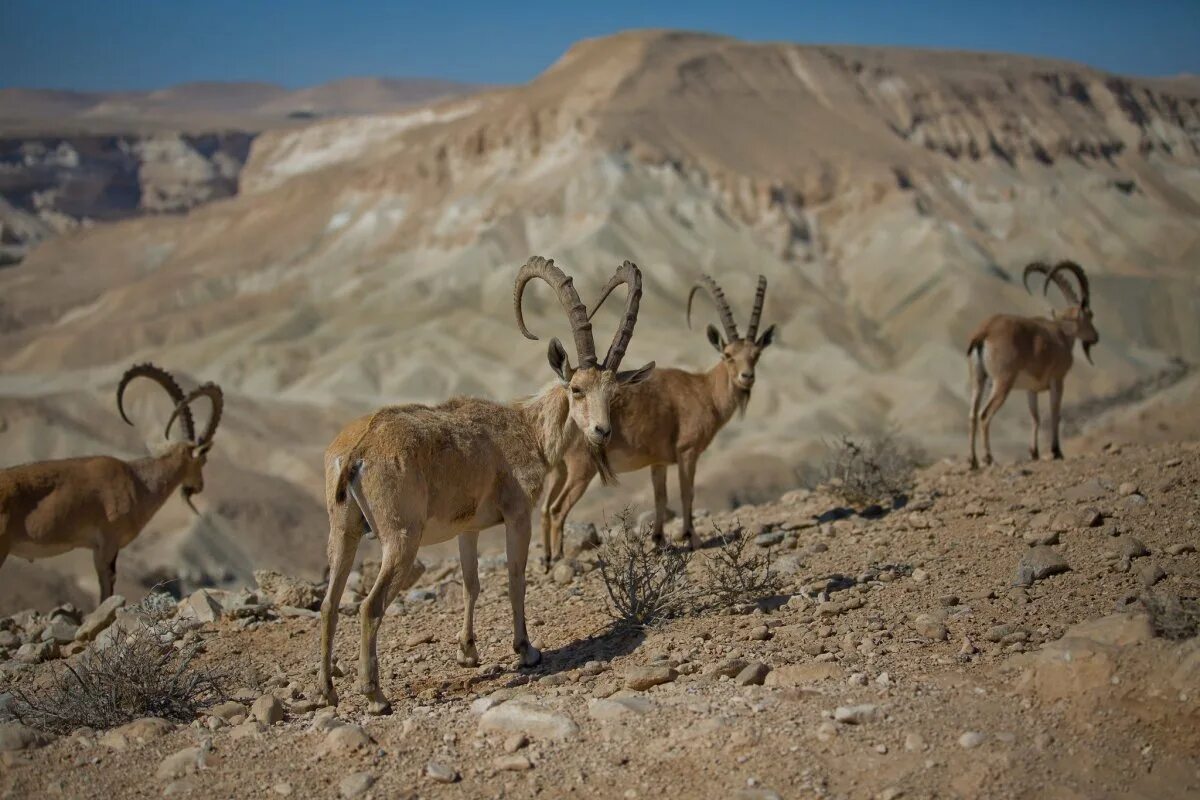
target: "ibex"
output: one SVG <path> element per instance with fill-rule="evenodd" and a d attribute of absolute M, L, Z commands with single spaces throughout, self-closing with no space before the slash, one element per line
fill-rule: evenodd
<path fill-rule="evenodd" d="M 694 528 L 692 503 L 698 458 L 736 411 L 744 413 L 754 385 L 756 365 L 763 352 L 773 341 L 775 325 L 757 336 L 768 281 L 760 275 L 746 337 L 740 336 L 725 294 L 711 277 L 704 275 L 688 294 L 687 317 L 689 328 L 692 302 L 697 291 L 706 289 L 716 305 L 726 338 L 710 323 L 707 328 L 708 340 L 721 355 L 721 360 L 704 374 L 675 369 L 659 369 L 643 384 L 622 389 L 612 401 L 614 436 L 607 449 L 612 469 L 619 474 L 650 466 L 655 498 L 654 541 L 662 542 L 667 502 L 667 466 L 677 463 L 684 534 L 693 550 L 701 544 Z M 563 530 L 567 516 L 585 492 L 597 469 L 584 451 L 572 446 L 550 474 L 541 513 L 545 568 L 562 557 Z"/>
<path fill-rule="evenodd" d="M 132 425 L 123 407 L 123 395 L 130 382 L 139 376 L 153 380 L 165 389 L 175 406 L 164 433 L 168 438 L 175 419 L 180 419 L 187 441 L 168 443 L 157 456 L 125 461 L 105 455 L 33 463 L 0 470 L 0 566 L 10 554 L 31 560 L 53 556 L 78 548 L 93 549 L 101 603 L 113 593 L 118 552 L 135 539 L 176 488 L 195 513 L 191 498 L 204 489 L 202 471 L 224 406 L 220 387 L 207 382 L 185 395 L 170 373 L 150 363 L 132 366 L 119 381 L 116 396 L 118 409 L 123 420 Z M 197 439 L 190 404 L 199 397 L 207 397 L 213 407 L 205 433 Z"/>
<path fill-rule="evenodd" d="M 479 531 L 499 523 L 505 524 L 509 594 L 513 615 L 513 646 L 522 667 L 538 664 L 542 655 L 528 641 L 524 611 L 525 579 L 532 510 L 547 470 L 560 459 L 565 448 L 580 437 L 603 475 L 611 476 L 603 451 L 612 433 L 608 406 L 618 386 L 636 384 L 652 373 L 653 361 L 637 371 L 617 371 L 633 332 L 642 290 L 639 268 L 627 261 L 617 269 L 606 287 L 604 296 L 623 283 L 629 290 L 624 318 L 603 360 L 598 362 L 589 319 L 571 280 L 552 261 L 533 256 L 520 270 L 514 286 L 514 305 L 518 327 L 527 338 L 536 339 L 523 320 L 521 301 L 526 284 L 537 277 L 553 286 L 573 330 L 579 365 L 573 368 L 560 341 L 551 339 L 548 360 L 559 380 L 535 396 L 507 404 L 461 397 L 437 406 L 409 405 L 384 408 L 350 423 L 328 447 L 325 458 L 327 508 L 330 524 L 328 544 L 329 582 L 321 610 L 322 623 L 319 686 L 328 704 L 338 704 L 331 676 L 332 649 L 340 599 L 361 537 L 369 527 L 378 536 L 382 549 L 379 575 L 360 606 L 361 634 L 358 689 L 368 698 L 370 714 L 390 713 L 390 705 L 380 688 L 376 647 L 377 631 L 386 608 L 420 573 L 413 567 L 417 548 L 458 538 L 466 600 L 457 658 L 459 665 L 476 666 L 479 660 L 472 620 L 478 595 L 477 542 Z"/>
<path fill-rule="evenodd" d="M 1088 277 L 1080 266 L 1072 261 L 1062 261 L 1052 269 L 1039 262 L 1032 263 L 1024 269 L 1023 283 L 1028 292 L 1028 277 L 1035 273 L 1045 276 L 1043 294 L 1054 283 L 1070 304 L 1065 310 L 1053 312 L 1053 319 L 995 315 L 984 322 L 972 336 L 967 350 L 971 374 L 970 439 L 970 466 L 977 470 L 976 443 L 977 424 L 982 423 L 985 464 L 993 463 L 989 434 L 990 423 L 1012 389 L 1026 389 L 1033 424 L 1030 454 L 1035 461 L 1039 456 L 1039 428 L 1038 393 L 1048 390 L 1050 397 L 1050 420 L 1053 458 L 1063 458 L 1059 437 L 1059 427 L 1064 378 L 1072 365 L 1074 343 L 1078 339 L 1089 362 L 1091 347 L 1100 340 L 1093 324 Z M 991 392 L 980 414 L 981 401 L 988 379 L 992 382 Z M 1080 291 L 1079 296 L 1064 275 L 1068 272 L 1076 277 Z"/>

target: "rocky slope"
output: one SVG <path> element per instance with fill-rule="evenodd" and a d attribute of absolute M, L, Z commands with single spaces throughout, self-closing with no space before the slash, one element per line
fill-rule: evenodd
<path fill-rule="evenodd" d="M 144 720 L 113 731 L 80 730 L 52 741 L 16 724 L 0 725 L 0 796 L 78 795 L 181 796 L 503 797 L 571 794 L 586 797 L 888 798 L 909 797 L 1192 797 L 1200 788 L 1200 662 L 1199 447 L 1193 438 L 1158 447 L 1112 445 L 1057 462 L 970 472 L 946 462 L 921 473 L 910 506 L 872 520 L 833 512 L 838 502 L 824 492 L 792 491 L 778 500 L 707 516 L 703 532 L 742 530 L 773 555 L 782 593 L 759 606 L 689 610 L 647 632 L 608 631 L 604 586 L 585 541 L 571 540 L 575 568 L 535 578 L 528 591 L 532 631 L 546 658 L 538 669 L 512 669 L 503 561 L 485 560 L 477 627 L 484 667 L 463 669 L 452 660 L 463 602 L 455 562 L 432 563 L 421 585 L 392 607 L 379 635 L 383 685 L 396 707 L 393 717 L 369 717 L 353 686 L 358 637 L 355 591 L 348 594 L 335 650 L 344 671 L 337 709 L 319 707 L 312 684 L 318 637 L 315 615 L 288 606 L 317 599 L 301 585 L 264 574 L 257 592 L 197 594 L 179 607 L 181 642 L 202 647 L 202 664 L 235 677 L 234 698 L 187 727 Z M 0 692 L 36 685 L 58 662 L 28 665 L 60 648 L 105 647 L 96 615 L 83 622 L 64 608 L 52 618 L 25 612 L 0 623 L 12 659 L 0 666 Z M 689 574 L 700 602 L 711 590 L 700 561 L 716 553 L 716 541 L 694 558 Z"/>
<path fill-rule="evenodd" d="M 530 84 L 404 111 L 265 132 L 254 141 L 236 196 L 186 214 L 103 225 L 49 242 L 0 277 L 0 377 L 10 462 L 102 449 L 137 451 L 110 413 L 112 384 L 128 362 L 149 359 L 226 387 L 229 414 L 210 472 L 227 487 L 206 492 L 215 528 L 249 549 L 286 531 L 297 548 L 261 548 L 275 567 L 312 569 L 322 560 L 320 453 L 341 422 L 381 402 L 437 401 L 457 392 L 501 398 L 529 394 L 550 378 L 541 344 L 523 343 L 512 325 L 509 287 L 515 270 L 532 252 L 554 257 L 575 275 L 586 299 L 625 257 L 641 264 L 647 289 L 628 359 L 706 369 L 716 360 L 702 333 L 682 324 L 685 292 L 702 269 L 718 276 L 744 324 L 758 272 L 770 279 L 764 322 L 780 326 L 745 418 L 731 422 L 699 466 L 699 499 L 710 508 L 777 495 L 822 456 L 824 441 L 844 431 L 892 426 L 938 456 L 965 448 L 967 334 L 993 311 L 1045 313 L 1045 302 L 1025 294 L 1015 277 L 1029 259 L 1074 257 L 1090 270 L 1101 346 L 1068 377 L 1067 405 L 1123 396 L 1129 387 L 1199 356 L 1197 256 L 1200 252 L 1200 89 L 1195 82 L 1129 79 L 1073 64 L 1014 56 L 746 43 L 730 39 L 664 32 L 636 32 L 578 44 Z M 193 548 L 218 561 L 180 511 L 171 508 L 146 539 L 161 553 Z M 1004 459 L 1023 454 L 1027 417 L 1018 397 L 999 416 L 994 433 Z M 619 490 L 589 494 L 585 514 L 646 497 L 649 481 L 631 475 Z M 533 329 L 561 335 L 564 323 L 548 295 L 530 296 Z M 613 325 L 617 311 L 604 309 L 597 327 Z M 254 506 L 253 520 L 224 514 Z"/>
<path fill-rule="evenodd" d="M 270 84 L 205 83 L 188 84 L 150 92 L 92 93 L 0 88 L 0 260 L 0 266 L 18 261 L 33 244 L 79 226 L 149 214 L 185 211 L 206 202 L 234 194 L 254 136 L 263 129 L 303 125 L 315 119 L 382 112 L 468 91 L 471 87 L 446 81 L 370 79 L 347 79 L 294 91 Z"/>

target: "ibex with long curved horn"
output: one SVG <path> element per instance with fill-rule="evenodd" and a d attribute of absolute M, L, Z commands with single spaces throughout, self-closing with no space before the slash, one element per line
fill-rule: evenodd
<path fill-rule="evenodd" d="M 1053 282 L 1071 305 L 1053 313 L 1053 319 L 995 315 L 982 324 L 972 336 L 967 350 L 971 371 L 970 442 L 970 461 L 972 469 L 979 468 L 976 453 L 977 424 L 982 423 L 985 464 L 993 461 L 990 443 L 990 423 L 1013 388 L 1028 390 L 1029 409 L 1034 423 L 1029 455 L 1036 460 L 1039 456 L 1039 428 L 1038 393 L 1048 390 L 1050 397 L 1050 420 L 1053 458 L 1063 458 L 1058 436 L 1064 379 L 1073 362 L 1072 352 L 1076 339 L 1081 342 L 1085 356 L 1091 364 L 1090 348 L 1100 340 L 1092 321 L 1089 282 L 1084 270 L 1075 262 L 1063 261 L 1051 269 L 1041 262 L 1032 263 L 1024 269 L 1023 282 L 1027 291 L 1030 274 L 1044 275 L 1043 294 Z M 984 391 L 989 378 L 992 383 L 991 393 L 980 411 Z M 1078 281 L 1079 295 L 1066 278 L 1067 272 Z"/>
<path fill-rule="evenodd" d="M 615 432 L 607 450 L 612 469 L 619 473 L 650 467 L 655 497 L 654 539 L 662 541 L 667 501 L 666 473 L 668 464 L 678 464 L 683 530 L 692 548 L 699 547 L 692 514 L 695 475 L 698 458 L 736 411 L 744 412 L 754 386 L 756 363 L 775 337 L 773 324 L 759 338 L 758 331 L 768 281 L 760 275 L 746 337 L 741 337 L 722 289 L 706 274 L 688 294 L 687 317 L 689 328 L 692 302 L 697 291 L 706 290 L 715 303 L 725 334 L 710 324 L 707 329 L 708 340 L 721 355 L 721 360 L 705 374 L 659 368 L 647 382 L 619 391 L 611 406 Z M 563 530 L 568 514 L 585 492 L 597 470 L 585 453 L 576 447 L 568 449 L 562 462 L 550 474 L 542 509 L 542 531 L 545 567 L 562 557 Z"/>
<path fill-rule="evenodd" d="M 410 405 L 384 408 L 350 423 L 326 450 L 325 465 L 330 532 L 328 541 L 329 585 L 323 602 L 319 686 L 328 703 L 338 703 L 331 675 L 332 648 L 340 600 L 361 536 L 370 527 L 382 545 L 381 565 L 375 582 L 360 606 L 361 632 L 359 687 L 369 700 L 369 713 L 388 713 L 391 707 L 380 688 L 376 646 L 378 629 L 386 607 L 420 575 L 413 565 L 418 548 L 457 537 L 466 592 L 465 615 L 459 639 L 458 662 L 466 667 L 479 664 L 472 621 L 478 593 L 477 542 L 479 531 L 501 523 L 505 524 L 509 589 L 514 629 L 513 646 L 522 666 L 539 663 L 541 655 L 528 641 L 524 612 L 525 580 L 532 510 L 547 470 L 560 459 L 565 447 L 580 438 L 602 474 L 611 475 L 603 451 L 613 431 L 608 406 L 618 387 L 643 381 L 653 370 L 653 362 L 633 372 L 617 372 L 636 323 L 642 278 L 636 266 L 627 261 L 615 272 L 604 294 L 625 283 L 629 290 L 624 318 L 603 361 L 598 361 L 587 312 L 569 278 L 553 262 L 535 256 L 519 270 L 513 293 L 517 324 L 526 338 L 537 339 L 524 324 L 521 303 L 524 288 L 532 279 L 546 280 L 555 290 L 571 324 L 580 365 L 572 367 L 562 343 L 552 338 L 547 356 L 558 381 L 534 397 L 508 404 L 458 397 L 438 406 Z"/>
<path fill-rule="evenodd" d="M 223 401 L 220 387 L 208 382 L 185 395 L 170 373 L 149 363 L 132 367 L 122 376 L 115 395 L 120 416 L 131 425 L 123 406 L 124 390 L 134 378 L 145 377 L 164 387 L 175 407 L 163 435 L 167 437 L 176 418 L 182 424 L 187 441 L 170 443 L 156 456 L 126 461 L 104 455 L 33 463 L 0 470 L 0 566 L 9 554 L 32 560 L 56 555 L 78 548 L 93 549 L 101 602 L 113 593 L 118 551 L 133 541 L 177 487 L 184 501 L 196 512 L 190 498 L 204 489 L 202 470 L 221 416 Z M 196 437 L 190 403 L 203 396 L 212 404 L 211 418 L 202 436 Z"/>

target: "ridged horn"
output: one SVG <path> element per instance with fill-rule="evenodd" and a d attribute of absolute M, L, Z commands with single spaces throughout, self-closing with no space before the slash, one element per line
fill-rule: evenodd
<path fill-rule="evenodd" d="M 171 374 L 164 369 L 151 363 L 135 365 L 126 371 L 121 378 L 116 391 L 116 400 L 120 415 L 127 424 L 133 424 L 123 407 L 123 394 L 129 384 L 138 377 L 144 377 L 152 380 L 160 385 L 168 393 L 177 410 L 186 397 L 181 388 Z M 189 441 L 194 440 L 194 420 L 189 409 L 185 406 L 180 418 Z"/>
<path fill-rule="evenodd" d="M 1063 292 L 1074 303 L 1084 308 L 1088 308 L 1090 304 L 1090 290 L 1089 281 L 1082 267 L 1073 261 L 1066 260 L 1060 262 L 1050 271 L 1047 281 L 1054 280 Z M 1076 298 L 1068 283 L 1061 274 L 1063 270 L 1074 275 L 1079 284 L 1081 298 Z"/>
<path fill-rule="evenodd" d="M 765 294 L 767 283 L 766 277 L 759 274 L 754 303 L 748 326 L 747 337 L 750 341 L 754 341 L 756 338 L 762 311 L 764 306 Z"/>
<path fill-rule="evenodd" d="M 180 400 L 167 423 L 165 433 L 168 437 L 172 426 L 176 418 L 181 418 L 185 415 L 191 416 L 190 404 L 195 400 L 201 397 L 207 397 L 211 405 L 210 417 L 205 430 L 198 440 L 193 435 L 188 439 L 199 445 L 211 442 L 220 421 L 223 409 L 223 392 L 219 386 L 210 382 L 206 382 L 193 390 L 185 397 Z"/>
<path fill-rule="evenodd" d="M 701 289 L 707 290 L 717 308 L 728 341 L 740 340 L 730 306 L 718 284 L 708 274 L 703 274 L 699 282 L 693 286 L 689 292 L 687 304 L 687 322 L 690 329 L 690 314 L 695 293 Z"/>
<path fill-rule="evenodd" d="M 527 283 L 536 278 L 544 280 L 553 287 L 568 317 L 574 338 L 580 367 L 595 367 L 597 362 L 594 340 L 586 309 L 573 286 L 573 279 L 556 266 L 552 259 L 548 260 L 534 255 L 520 270 L 514 285 L 514 308 L 519 329 L 525 337 L 536 341 L 538 337 L 529 331 L 523 319 L 522 306 L 522 294 Z"/>
<path fill-rule="evenodd" d="M 642 290 L 642 281 L 640 269 L 630 261 L 626 260 L 615 272 L 603 290 L 599 299 L 589 315 L 589 319 L 595 314 L 614 289 L 623 284 L 628 285 L 629 289 L 624 315 L 601 365 L 603 369 L 616 371 L 625 353 L 636 324 Z"/>

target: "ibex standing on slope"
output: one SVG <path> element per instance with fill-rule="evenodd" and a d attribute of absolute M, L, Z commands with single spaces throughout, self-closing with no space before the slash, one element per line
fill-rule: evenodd
<path fill-rule="evenodd" d="M 1035 461 L 1039 456 L 1039 429 L 1038 392 L 1049 391 L 1053 458 L 1062 458 L 1059 436 L 1059 428 L 1064 379 L 1073 362 L 1073 345 L 1078 338 L 1090 364 L 1090 348 L 1100 340 L 1092 321 L 1089 284 L 1085 271 L 1075 262 L 1062 261 L 1052 269 L 1037 261 L 1024 268 L 1023 282 L 1028 292 L 1028 277 L 1033 273 L 1045 275 L 1043 294 L 1053 281 L 1070 304 L 1065 310 L 1053 312 L 1053 319 L 995 315 L 984 322 L 971 338 L 967 352 L 970 363 L 972 391 L 970 414 L 970 461 L 972 469 L 979 468 L 976 453 L 977 423 L 982 422 L 985 463 L 993 463 L 989 432 L 992 419 L 1013 388 L 1026 389 L 1033 426 L 1030 454 Z M 993 382 L 990 396 L 980 412 L 981 402 L 988 379 Z M 1076 293 L 1064 274 L 1069 272 L 1078 280 L 1080 295 Z"/>
<path fill-rule="evenodd" d="M 133 379 L 141 376 L 155 381 L 166 390 L 176 407 L 163 435 L 168 436 L 175 419 L 179 418 L 188 441 L 168 443 L 159 455 L 126 462 L 106 455 L 32 463 L 0 471 L 0 566 L 9 554 L 31 560 L 57 555 L 78 548 L 92 548 L 98 577 L 101 602 L 113 594 L 118 551 L 133 541 L 177 487 L 191 510 L 196 511 L 190 498 L 204 489 L 202 470 L 221 416 L 223 401 L 220 387 L 205 382 L 186 396 L 169 373 L 149 363 L 132 367 L 123 376 L 117 388 L 117 406 L 123 419 L 131 425 L 123 407 L 124 390 Z M 199 397 L 207 397 L 213 407 L 205 433 L 197 439 L 190 404 Z"/>
<path fill-rule="evenodd" d="M 330 579 L 323 605 L 319 686 L 328 703 L 338 703 L 331 677 L 332 648 L 340 600 L 358 543 L 368 526 L 376 533 L 383 550 L 377 579 L 360 606 L 361 634 L 359 689 L 368 697 L 370 714 L 389 713 L 390 706 L 380 687 L 375 638 L 385 609 L 419 574 L 413 569 L 417 548 L 458 537 L 466 598 L 464 624 L 459 639 L 458 663 L 467 667 L 479 664 L 472 619 L 478 594 L 477 541 L 479 531 L 500 523 L 505 524 L 509 591 L 514 623 L 513 646 L 522 666 L 536 665 L 542 656 L 528 641 L 524 612 L 525 578 L 532 510 L 547 470 L 582 433 L 585 446 L 603 473 L 609 474 L 603 451 L 612 433 L 608 404 L 619 385 L 641 382 L 653 371 L 653 362 L 634 372 L 616 371 L 634 330 L 641 293 L 641 276 L 636 266 L 626 261 L 611 278 L 605 294 L 624 283 L 630 288 L 624 318 L 603 361 L 598 361 L 586 310 L 568 277 L 550 261 L 535 256 L 519 271 L 513 291 L 518 327 L 527 338 L 536 339 L 525 326 L 520 304 L 525 285 L 537 277 L 555 288 L 573 331 L 580 366 L 573 368 L 560 341 L 550 341 L 549 364 L 560 380 L 536 396 L 507 405 L 480 399 L 455 398 L 439 406 L 410 405 L 385 408 L 349 424 L 327 449 L 325 463 L 330 530 L 328 544 Z"/>
<path fill-rule="evenodd" d="M 691 516 L 697 460 L 725 424 L 748 404 L 755 379 L 755 367 L 762 353 L 773 341 L 775 325 L 757 337 L 767 281 L 760 275 L 746 337 L 740 337 L 724 292 L 707 274 L 689 293 L 687 311 L 689 328 L 692 299 L 699 289 L 708 290 L 718 310 L 726 338 L 711 323 L 707 329 L 707 337 L 722 359 L 706 373 L 694 373 L 676 369 L 658 369 L 645 383 L 620 390 L 612 404 L 614 434 L 607 451 L 614 471 L 620 473 L 650 467 L 655 497 L 654 540 L 662 541 L 667 501 L 667 465 L 678 464 L 684 533 L 693 549 L 700 545 Z M 585 492 L 597 470 L 585 452 L 576 447 L 568 449 L 562 463 L 551 472 L 542 509 L 542 531 L 546 568 L 562 556 L 563 530 L 568 514 Z"/>

